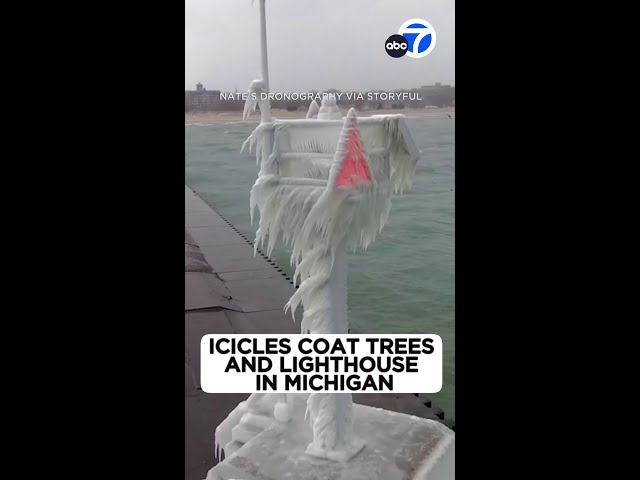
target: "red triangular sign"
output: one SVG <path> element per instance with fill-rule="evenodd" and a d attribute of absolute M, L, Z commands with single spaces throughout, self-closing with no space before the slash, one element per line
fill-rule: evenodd
<path fill-rule="evenodd" d="M 337 177 L 336 186 L 343 186 L 358 185 L 364 183 L 371 183 L 371 174 L 365 156 L 364 148 L 360 136 L 357 124 L 354 124 L 350 131 L 346 147 L 345 157 Z"/>

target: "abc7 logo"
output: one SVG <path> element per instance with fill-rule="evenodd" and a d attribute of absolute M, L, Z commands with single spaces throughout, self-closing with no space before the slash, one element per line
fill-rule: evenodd
<path fill-rule="evenodd" d="M 397 34 L 392 35 L 385 41 L 385 49 L 388 55 L 395 58 L 399 58 L 405 55 L 412 58 L 422 58 L 428 55 L 434 49 L 436 42 L 436 36 L 435 31 L 429 23 L 421 19 L 412 19 L 405 22 L 400 28 Z"/>
<path fill-rule="evenodd" d="M 404 56 L 407 52 L 408 47 L 408 43 L 406 39 L 402 35 L 396 34 L 392 35 L 386 40 L 385 45 L 386 52 L 392 57 L 397 58 Z"/>

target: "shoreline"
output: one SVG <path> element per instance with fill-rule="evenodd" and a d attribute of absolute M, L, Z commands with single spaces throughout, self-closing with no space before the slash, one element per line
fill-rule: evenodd
<path fill-rule="evenodd" d="M 248 120 L 243 120 L 241 111 L 210 111 L 208 112 L 185 112 L 185 125 L 192 123 L 203 122 L 213 123 L 214 122 L 243 121 L 249 123 L 257 123 L 261 120 L 259 111 L 254 112 Z M 421 109 L 403 109 L 361 110 L 357 110 L 358 116 L 368 116 L 386 114 L 402 114 L 409 118 L 439 117 L 455 116 L 455 107 L 443 107 L 445 108 Z M 304 119 L 306 116 L 306 111 L 289 111 L 282 109 L 272 109 L 271 112 L 274 118 L 283 119 Z M 348 108 L 341 108 L 343 115 L 346 116 Z"/>

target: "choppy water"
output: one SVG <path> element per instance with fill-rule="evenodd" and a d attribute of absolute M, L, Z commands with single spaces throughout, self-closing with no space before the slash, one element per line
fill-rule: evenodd
<path fill-rule="evenodd" d="M 455 120 L 444 117 L 407 118 L 409 126 L 422 153 L 412 191 L 393 200 L 389 223 L 367 252 L 350 253 L 348 286 L 350 327 L 353 333 L 433 333 L 441 336 L 444 343 L 444 383 L 442 391 L 428 396 L 445 411 L 447 418 L 455 418 L 455 344 L 454 315 L 455 243 L 454 157 Z M 215 207 L 242 232 L 252 238 L 255 232 L 249 221 L 249 191 L 257 176 L 255 156 L 240 155 L 240 146 L 257 124 L 240 122 L 201 123 L 185 125 L 185 182 L 207 202 Z M 290 273 L 289 254 L 282 248 L 274 253 L 274 262 Z"/>

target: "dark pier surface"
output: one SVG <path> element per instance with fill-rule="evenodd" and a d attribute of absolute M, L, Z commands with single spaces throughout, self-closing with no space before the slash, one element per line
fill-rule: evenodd
<path fill-rule="evenodd" d="M 290 280 L 282 270 L 261 253 L 254 257 L 252 244 L 233 225 L 185 186 L 185 480 L 202 480 L 216 461 L 214 457 L 214 430 L 239 403 L 247 398 L 249 394 L 207 394 L 200 389 L 200 342 L 203 335 L 220 333 L 255 334 L 300 334 L 299 323 L 294 323 L 290 314 L 284 315 L 283 308 L 295 290 Z M 444 412 L 412 394 L 374 394 L 353 394 L 354 402 L 432 419 L 444 422 Z M 296 318 L 301 319 L 301 311 L 297 311 Z"/>

